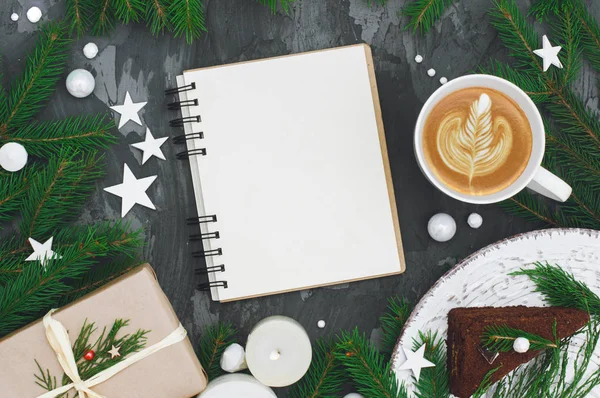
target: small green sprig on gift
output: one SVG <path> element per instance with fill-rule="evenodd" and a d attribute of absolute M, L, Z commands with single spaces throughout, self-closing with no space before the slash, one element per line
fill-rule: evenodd
<path fill-rule="evenodd" d="M 529 341 L 531 350 L 539 350 L 553 348 L 559 348 L 561 342 L 553 342 L 540 336 L 518 329 L 509 327 L 505 325 L 491 325 L 486 327 L 481 339 L 483 345 L 489 350 L 495 352 L 509 352 L 513 351 L 513 347 L 514 341 L 518 338 L 525 338 Z M 554 332 L 556 332 L 556 320 L 553 327 Z"/>
<path fill-rule="evenodd" d="M 105 326 L 98 338 L 93 343 L 90 338 L 97 330 L 95 323 L 89 323 L 86 319 L 77 338 L 71 347 L 76 361 L 79 374 L 82 380 L 86 380 L 124 360 L 130 354 L 138 352 L 145 347 L 149 331 L 141 329 L 130 335 L 128 334 L 118 337 L 119 331 L 129 325 L 129 320 L 116 319 L 109 331 Z M 35 375 L 37 385 L 49 391 L 59 387 L 56 377 L 51 375 L 48 369 L 44 371 L 37 359 L 35 361 L 40 373 Z M 61 382 L 61 386 L 67 385 L 72 381 L 64 373 Z M 88 360 L 84 358 L 85 353 L 91 351 L 95 353 L 92 359 Z M 118 349 L 119 355 L 115 356 L 110 353 L 113 347 Z M 58 396 L 58 398 L 68 398 L 68 392 Z"/>

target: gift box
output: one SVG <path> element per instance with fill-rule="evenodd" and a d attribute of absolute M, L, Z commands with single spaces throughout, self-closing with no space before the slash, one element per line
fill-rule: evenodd
<path fill-rule="evenodd" d="M 119 335 L 134 334 L 139 330 L 148 331 L 144 347 L 139 350 L 160 344 L 171 338 L 171 344 L 139 360 L 108 379 L 90 388 L 96 394 L 109 398 L 152 398 L 186 398 L 196 395 L 205 389 L 207 382 L 206 375 L 194 352 L 193 348 L 169 302 L 159 285 L 150 265 L 143 265 L 79 300 L 54 312 L 49 319 L 37 321 L 11 334 L 0 340 L 0 397 L 36 398 L 49 391 L 36 384 L 41 371 L 56 378 L 58 387 L 62 386 L 63 369 L 47 337 L 48 322 L 59 321 L 68 332 L 71 345 L 76 340 L 84 324 L 95 323 L 96 329 L 88 340 L 95 343 L 105 326 L 108 332 L 117 319 L 129 320 L 129 324 L 119 331 Z M 68 392 L 67 397 L 78 396 L 74 388 Z M 137 354 L 133 352 L 120 360 L 124 361 Z M 87 394 L 89 398 L 95 394 Z"/>

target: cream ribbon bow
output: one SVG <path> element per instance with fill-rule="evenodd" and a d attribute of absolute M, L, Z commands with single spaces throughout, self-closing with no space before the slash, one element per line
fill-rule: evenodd
<path fill-rule="evenodd" d="M 161 341 L 141 351 L 129 356 L 124 360 L 84 381 L 80 378 L 72 349 L 70 339 L 66 329 L 59 321 L 55 320 L 52 315 L 57 309 L 52 309 L 44 316 L 43 321 L 48 342 L 56 354 L 58 360 L 66 375 L 71 379 L 71 383 L 38 396 L 37 398 L 53 398 L 74 388 L 78 393 L 78 398 L 106 398 L 90 389 L 91 388 L 109 379 L 123 370 L 135 363 L 165 348 L 175 344 L 185 339 L 187 333 L 181 324 L 171 333 Z"/>

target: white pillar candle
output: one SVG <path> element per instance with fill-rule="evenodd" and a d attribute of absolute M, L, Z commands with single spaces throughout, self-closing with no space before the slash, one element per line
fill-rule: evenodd
<path fill-rule="evenodd" d="M 197 398 L 231 398 L 235 397 L 254 398 L 277 398 L 274 392 L 268 387 L 264 385 L 250 375 L 237 373 L 239 374 L 230 374 L 219 377 L 210 382 L 207 387 Z"/>
<path fill-rule="evenodd" d="M 263 384 L 274 387 L 282 387 L 290 385 L 300 380 L 309 368 L 312 357 L 312 350 L 309 338 L 304 328 L 297 322 L 290 318 L 282 316 L 273 316 L 264 319 L 258 323 L 250 333 L 246 346 L 246 362 L 251 373 Z"/>

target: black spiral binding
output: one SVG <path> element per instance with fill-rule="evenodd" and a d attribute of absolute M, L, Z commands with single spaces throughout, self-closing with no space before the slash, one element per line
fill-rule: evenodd
<path fill-rule="evenodd" d="M 172 120 L 169 123 L 171 127 L 182 127 L 187 123 L 198 123 L 202 121 L 200 115 L 190 116 L 185 117 L 183 116 Z M 169 110 L 180 110 L 184 107 L 198 106 L 199 100 L 195 99 L 171 102 L 167 106 Z M 217 215 L 206 215 L 197 217 L 189 218 L 186 221 L 187 225 L 198 225 L 217 221 Z M 173 142 L 176 144 L 184 144 L 188 140 L 204 138 L 204 132 L 193 132 L 195 133 L 184 134 L 174 137 Z M 202 233 L 189 235 L 190 241 L 201 241 L 209 239 L 219 239 L 220 235 L 219 231 Z M 192 150 L 188 150 L 177 153 L 176 158 L 180 160 L 187 159 L 191 156 L 201 155 L 205 156 L 207 152 L 205 148 L 197 148 Z M 225 265 L 221 264 L 222 265 L 210 266 L 194 270 L 196 275 L 205 275 L 225 271 Z M 198 251 L 192 252 L 192 257 L 198 258 L 201 257 L 205 258 L 222 255 L 222 248 Z M 221 287 L 227 289 L 227 281 L 218 280 L 220 281 L 210 281 L 198 285 L 197 289 L 202 291 L 209 290 L 214 287 Z M 195 82 L 185 86 L 166 90 L 164 94 L 169 95 L 176 94 L 196 89 Z"/>

